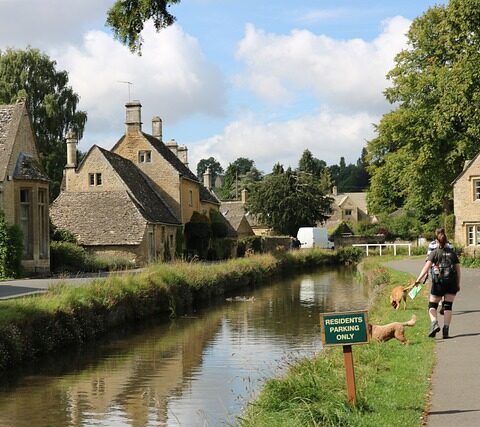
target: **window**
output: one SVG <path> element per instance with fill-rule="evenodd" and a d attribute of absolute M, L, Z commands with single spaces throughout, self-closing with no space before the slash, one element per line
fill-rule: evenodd
<path fill-rule="evenodd" d="M 165 226 L 162 226 L 161 229 L 161 242 L 164 243 L 165 239 Z"/>
<path fill-rule="evenodd" d="M 480 200 L 480 179 L 475 179 L 474 181 L 473 179 L 474 191 L 474 200 Z"/>
<path fill-rule="evenodd" d="M 352 214 L 352 210 L 350 209 L 345 209 L 345 216 L 351 216 Z"/>
<path fill-rule="evenodd" d="M 32 228 L 31 219 L 31 189 L 20 189 L 20 227 L 23 233 L 23 238 L 24 252 L 25 258 L 31 258 L 33 253 L 33 244 L 31 232 L 31 226 Z"/>
<path fill-rule="evenodd" d="M 467 225 L 466 230 L 467 228 L 467 244 L 470 245 L 480 245 L 480 224 L 476 225 Z"/>
<path fill-rule="evenodd" d="M 151 161 L 151 151 L 149 150 L 143 150 L 138 152 L 138 162 L 141 163 L 150 163 Z"/>
<path fill-rule="evenodd" d="M 47 209 L 48 205 L 47 194 L 47 189 L 38 189 L 38 209 L 39 231 L 39 252 L 40 258 L 48 258 L 48 246 L 49 242 L 48 231 L 48 220 Z"/>
<path fill-rule="evenodd" d="M 90 173 L 88 174 L 89 184 L 91 186 L 98 186 L 102 185 L 102 174 L 100 173 Z"/>
<path fill-rule="evenodd" d="M 189 206 L 193 206 L 193 191 L 191 190 L 189 190 Z"/>

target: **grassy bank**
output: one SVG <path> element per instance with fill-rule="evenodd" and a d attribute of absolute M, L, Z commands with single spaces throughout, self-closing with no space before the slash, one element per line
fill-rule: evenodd
<path fill-rule="evenodd" d="M 285 377 L 268 381 L 257 400 L 250 405 L 240 421 L 240 426 L 289 426 L 363 426 L 368 427 L 403 426 L 421 426 L 429 389 L 429 380 L 434 361 L 433 352 L 434 342 L 425 335 L 429 325 L 427 311 L 427 295 L 425 290 L 413 301 L 409 299 L 407 310 L 393 311 L 388 299 L 391 288 L 399 284 L 407 284 L 409 278 L 408 274 L 380 267 L 375 260 L 369 259 L 363 266 L 364 275 L 371 283 L 375 297 L 369 311 L 369 322 L 379 324 L 408 320 L 414 312 L 417 316 L 417 325 L 405 331 L 411 345 L 405 346 L 394 340 L 388 342 L 354 346 L 353 350 L 358 402 L 355 408 L 350 407 L 346 400 L 345 371 L 341 347 L 329 348 L 312 360 L 305 360 L 289 369 Z"/>
<path fill-rule="evenodd" d="M 45 294 L 0 302 L 0 371 L 22 363 L 32 358 L 57 351 L 63 348 L 91 341 L 111 329 L 152 316 L 174 316 L 200 304 L 205 304 L 210 299 L 245 287 L 263 284 L 276 277 L 324 265 L 333 265 L 346 262 L 357 257 L 359 252 L 347 251 L 338 252 L 314 250 L 290 252 L 273 255 L 261 255 L 214 264 L 188 263 L 156 264 L 140 274 L 114 277 L 95 280 L 89 285 L 77 288 L 61 285 L 50 290 Z"/>

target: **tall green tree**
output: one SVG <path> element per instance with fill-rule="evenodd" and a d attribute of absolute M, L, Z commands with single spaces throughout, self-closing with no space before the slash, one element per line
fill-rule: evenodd
<path fill-rule="evenodd" d="M 385 92 L 387 100 L 397 107 L 384 116 L 376 127 L 377 137 L 368 143 L 369 171 L 372 177 L 368 202 L 371 213 L 391 212 L 402 206 L 416 213 L 423 222 L 427 221 L 443 212 L 448 214 L 452 209 L 452 181 L 461 171 L 465 160 L 472 158 L 479 151 L 480 129 L 480 74 L 478 70 L 480 66 L 480 0 L 450 0 L 449 4 L 430 8 L 421 16 L 414 20 L 407 35 L 409 47 L 397 55 L 394 68 L 387 74 L 392 84 Z"/>
<path fill-rule="evenodd" d="M 331 212 L 331 199 L 323 193 L 318 180 L 309 173 L 294 171 L 290 168 L 283 172 L 277 163 L 274 173 L 265 177 L 255 188 L 250 195 L 248 201 L 248 208 L 250 212 L 258 216 L 260 221 L 282 234 L 296 235 L 299 227 L 306 226 L 314 226 L 319 222 L 324 222 Z"/>
<path fill-rule="evenodd" d="M 18 50 L 8 49 L 0 53 L 0 103 L 6 104 L 14 103 L 20 98 L 26 98 L 26 103 L 32 122 L 45 170 L 52 181 L 50 186 L 52 198 L 58 194 L 64 166 L 66 162 L 66 150 L 63 138 L 69 128 L 75 129 L 80 138 L 87 119 L 86 113 L 77 109 L 79 97 L 68 84 L 68 72 L 56 70 L 56 62 L 36 49 L 28 48 L 24 50 Z"/>
<path fill-rule="evenodd" d="M 214 184 L 215 179 L 218 175 L 223 173 L 223 169 L 220 163 L 213 157 L 209 157 L 208 159 L 202 159 L 198 162 L 197 167 L 197 176 L 200 181 L 203 182 L 203 175 L 208 167 L 210 170 L 212 181 Z"/>
<path fill-rule="evenodd" d="M 327 167 L 326 162 L 315 157 L 312 154 L 309 149 L 305 149 L 299 161 L 298 169 L 299 171 L 309 173 L 316 177 L 320 177 L 323 171 Z"/>
<path fill-rule="evenodd" d="M 239 157 L 233 162 L 229 164 L 225 172 L 224 184 L 221 193 L 221 198 L 225 200 L 229 200 L 238 198 L 242 189 L 247 188 L 249 191 L 253 182 L 256 182 L 262 179 L 262 174 L 254 165 L 254 161 L 250 159 L 242 157 Z"/>
<path fill-rule="evenodd" d="M 174 23 L 175 18 L 168 10 L 169 6 L 180 2 L 180 0 L 116 0 L 112 7 L 108 10 L 106 23 L 112 30 L 115 37 L 125 45 L 129 47 L 131 51 L 140 53 L 143 40 L 141 35 L 145 22 L 152 18 L 155 27 L 157 31 Z"/>

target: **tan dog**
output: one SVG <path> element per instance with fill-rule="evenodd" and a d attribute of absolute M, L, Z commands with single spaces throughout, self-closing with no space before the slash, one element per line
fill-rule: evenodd
<path fill-rule="evenodd" d="M 401 286 L 398 286 L 392 289 L 390 297 L 390 303 L 394 309 L 398 310 L 403 300 L 404 310 L 406 309 L 408 292 L 415 286 L 415 282 L 411 282 L 409 286 L 405 287 Z"/>
<path fill-rule="evenodd" d="M 406 322 L 395 322 L 384 325 L 378 325 L 368 324 L 370 334 L 372 340 L 382 342 L 395 338 L 405 344 L 409 344 L 404 334 L 404 326 L 414 326 L 416 322 L 416 316 L 412 314 L 412 318 Z"/>

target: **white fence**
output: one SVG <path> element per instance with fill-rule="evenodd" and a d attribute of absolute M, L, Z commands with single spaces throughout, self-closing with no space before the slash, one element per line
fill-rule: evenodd
<path fill-rule="evenodd" d="M 408 248 L 408 255 L 411 256 L 411 243 L 385 243 L 383 244 L 352 244 L 352 247 L 365 247 L 366 249 L 366 256 L 369 256 L 369 248 L 379 248 L 379 255 L 382 256 L 382 247 L 386 248 L 393 247 L 393 253 L 395 257 L 397 254 L 397 247 L 403 246 L 407 246 Z"/>

